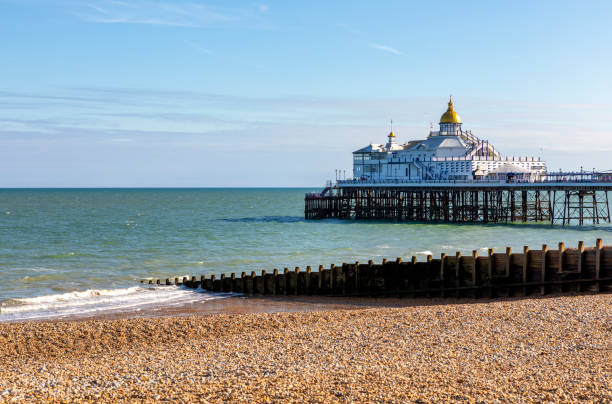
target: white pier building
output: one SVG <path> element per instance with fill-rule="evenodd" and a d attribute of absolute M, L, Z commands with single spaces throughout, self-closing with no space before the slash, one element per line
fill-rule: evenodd
<path fill-rule="evenodd" d="M 448 109 L 440 118 L 439 131 L 430 131 L 426 139 L 409 141 L 403 144 L 397 143 L 395 133 L 391 130 L 386 144 L 371 144 L 354 152 L 353 177 L 356 181 L 372 182 L 393 180 L 408 181 L 426 181 L 449 180 L 469 181 L 474 180 L 510 180 L 514 182 L 524 182 L 543 181 L 546 176 L 546 163 L 539 158 L 527 157 L 504 156 L 491 144 L 462 129 L 462 120 L 454 109 L 451 97 L 448 103 Z"/>

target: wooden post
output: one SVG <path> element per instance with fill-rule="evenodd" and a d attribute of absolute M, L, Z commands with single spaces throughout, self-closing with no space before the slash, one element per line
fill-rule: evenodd
<path fill-rule="evenodd" d="M 367 295 L 371 296 L 374 294 L 375 286 L 375 275 L 374 264 L 373 260 L 369 260 L 368 263 L 367 278 L 366 291 L 365 291 Z"/>
<path fill-rule="evenodd" d="M 283 273 L 284 274 L 283 281 L 284 285 L 283 292 L 284 295 L 287 295 L 288 287 L 289 284 L 288 279 L 288 275 L 289 271 L 287 267 L 285 267 Z"/>
<path fill-rule="evenodd" d="M 445 273 L 446 259 L 446 255 L 445 253 L 441 253 L 440 260 L 440 272 L 439 276 L 440 280 L 440 295 L 443 299 L 445 296 Z"/>
<path fill-rule="evenodd" d="M 272 293 L 273 295 L 277 295 L 278 293 L 278 270 L 279 269 L 275 268 L 273 270 L 273 284 Z"/>
<path fill-rule="evenodd" d="M 399 298 L 399 293 L 401 289 L 402 285 L 402 279 L 403 279 L 401 271 L 402 264 L 402 260 L 401 257 L 397 257 L 396 260 L 391 279 L 394 284 L 395 293 Z M 386 289 L 390 289 L 388 286 Z"/>
<path fill-rule="evenodd" d="M 493 249 L 489 248 L 488 251 L 488 278 L 491 279 L 493 278 L 494 260 L 494 255 Z"/>
<path fill-rule="evenodd" d="M 241 287 L 241 293 L 242 293 L 246 295 L 247 293 L 247 279 L 246 272 L 243 271 L 241 274 L 241 282 L 242 280 Z"/>
<path fill-rule="evenodd" d="M 171 285 L 171 282 L 169 278 L 166 278 L 165 283 L 167 286 Z"/>
<path fill-rule="evenodd" d="M 522 279 L 524 295 L 526 295 L 528 291 L 526 286 L 527 280 L 528 269 L 529 261 L 529 247 L 524 245 L 523 250 L 523 266 Z"/>
<path fill-rule="evenodd" d="M 461 264 L 462 256 L 461 252 L 457 251 L 456 254 L 455 276 L 456 297 L 460 297 L 460 291 L 459 287 L 461 286 L 461 277 L 460 279 L 461 271 Z"/>
<path fill-rule="evenodd" d="M 541 273 L 541 282 L 546 282 L 547 274 L 546 275 L 547 269 L 547 260 L 548 246 L 545 244 L 543 244 L 541 254 L 542 254 Z M 540 291 L 541 295 L 547 294 L 546 293 L 547 289 L 545 285 L 541 285 Z"/>
<path fill-rule="evenodd" d="M 478 254 L 477 250 L 473 250 L 472 253 L 473 264 L 472 265 L 472 285 L 474 288 L 474 292 L 476 292 L 477 276 L 477 264 Z"/>
<path fill-rule="evenodd" d="M 600 291 L 600 280 L 599 282 L 601 270 L 602 254 L 603 248 L 602 241 L 601 237 L 596 240 L 595 251 L 596 249 L 595 271 L 595 279 L 596 281 L 594 289 L 595 293 Z"/>
<path fill-rule="evenodd" d="M 324 286 L 323 279 L 323 273 L 324 269 L 323 265 L 319 265 L 319 269 L 318 286 L 318 293 L 316 294 L 320 294 L 323 289 L 323 284 Z"/>
<path fill-rule="evenodd" d="M 489 248 L 487 252 L 488 253 L 487 266 L 487 282 L 489 286 L 487 289 L 487 295 L 490 299 L 495 296 L 495 287 L 496 287 L 493 275 L 494 271 L 495 260 L 494 255 L 494 249 Z"/>
<path fill-rule="evenodd" d="M 210 290 L 215 291 L 216 275 L 212 274 L 214 275 L 211 275 L 211 286 Z"/>
<path fill-rule="evenodd" d="M 512 263 L 512 248 L 510 247 L 506 247 L 505 258 L 505 274 L 506 278 L 510 278 L 510 270 Z"/>
<path fill-rule="evenodd" d="M 335 293 L 336 295 L 337 281 L 336 276 L 337 274 L 335 268 L 335 264 L 331 264 L 330 267 L 330 294 L 334 295 Z"/>
<path fill-rule="evenodd" d="M 558 265 L 558 271 L 556 271 L 560 274 L 563 273 L 564 261 L 565 251 L 565 247 L 563 242 L 559 242 L 558 245 L 559 254 Z"/>
<path fill-rule="evenodd" d="M 203 289 L 205 289 L 205 275 L 201 275 L 200 278 L 200 287 Z"/>
<path fill-rule="evenodd" d="M 430 254 L 426 256 L 427 266 L 427 272 L 425 281 L 426 283 L 427 292 L 427 296 L 430 297 L 431 295 L 430 289 L 431 291 L 432 278 L 435 270 L 433 266 L 433 258 L 431 254 Z"/>
<path fill-rule="evenodd" d="M 237 290 L 236 286 L 235 285 L 236 279 L 236 275 L 235 273 L 231 273 L 231 279 L 230 288 L 230 292 L 236 292 Z"/>
<path fill-rule="evenodd" d="M 160 279 L 157 279 L 156 282 L 157 285 L 160 285 L 161 283 Z"/>
<path fill-rule="evenodd" d="M 255 288 L 256 272 L 254 271 L 251 272 L 250 281 L 250 294 L 253 295 L 255 294 Z"/>
<path fill-rule="evenodd" d="M 305 281 L 305 294 L 307 295 L 311 295 L 311 275 L 312 269 L 311 271 L 311 266 L 307 266 L 306 270 Z"/>
<path fill-rule="evenodd" d="M 298 295 L 298 281 L 300 270 L 300 268 L 299 267 L 295 267 L 294 272 L 294 276 L 292 277 L 292 281 L 291 281 L 294 295 Z"/>
<path fill-rule="evenodd" d="M 577 267 L 577 271 L 580 275 L 582 273 L 584 258 L 584 242 L 579 240 L 578 244 L 577 259 L 578 257 Z"/>
<path fill-rule="evenodd" d="M 341 292 L 344 297 L 346 294 L 346 280 L 348 277 L 349 265 L 346 263 L 342 263 L 341 271 L 343 275 L 344 281 L 343 280 L 342 285 Z"/>
<path fill-rule="evenodd" d="M 360 265 L 359 261 L 356 261 L 354 265 L 355 265 L 355 269 L 354 274 L 355 278 L 354 289 L 354 293 L 355 295 L 359 295 L 360 291 Z"/>
<path fill-rule="evenodd" d="M 416 292 L 420 290 L 420 285 L 418 281 L 419 277 L 419 275 L 416 270 L 417 257 L 415 256 L 411 256 L 411 281 L 412 287 L 415 292 L 414 294 L 416 297 L 417 293 Z"/>

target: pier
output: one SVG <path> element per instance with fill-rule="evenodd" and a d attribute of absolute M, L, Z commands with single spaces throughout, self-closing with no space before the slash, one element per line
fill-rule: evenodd
<path fill-rule="evenodd" d="M 608 172 L 549 173 L 544 180 L 522 182 L 511 179 L 501 180 L 474 180 L 470 181 L 448 180 L 433 181 L 383 180 L 340 180 L 324 189 L 322 193 L 309 193 L 305 195 L 305 219 L 328 219 L 387 220 L 403 222 L 493 223 L 530 222 L 544 222 L 563 225 L 576 225 L 610 223 L 608 192 L 612 190 L 612 175 Z"/>
<path fill-rule="evenodd" d="M 604 246 L 601 239 L 597 239 L 593 247 L 586 247 L 581 240 L 575 248 L 567 248 L 562 241 L 554 250 L 545 245 L 535 251 L 526 246 L 519 252 L 513 252 L 509 246 L 501 254 L 489 249 L 486 256 L 480 256 L 477 250 L 466 256 L 457 251 L 453 257 L 442 253 L 437 259 L 430 255 L 423 261 L 418 261 L 415 255 L 407 262 L 398 257 L 394 260 L 384 259 L 380 262 L 333 264 L 327 267 L 320 265 L 315 272 L 309 265 L 304 271 L 297 267 L 293 270 L 288 269 L 245 273 L 187 277 L 161 280 L 149 279 L 140 282 L 154 285 L 174 285 L 217 292 L 229 292 L 251 295 L 290 296 L 294 295 L 397 297 L 503 297 L 585 292 L 598 293 L 612 293 L 612 246 Z"/>

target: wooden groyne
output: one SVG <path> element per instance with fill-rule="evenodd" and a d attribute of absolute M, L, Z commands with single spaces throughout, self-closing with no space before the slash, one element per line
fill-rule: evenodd
<path fill-rule="evenodd" d="M 554 251 L 544 244 L 539 250 L 533 250 L 526 246 L 518 254 L 508 247 L 504 253 L 495 253 L 489 248 L 487 256 L 479 256 L 477 250 L 464 257 L 459 251 L 453 257 L 442 253 L 438 259 L 429 254 L 426 261 L 418 261 L 414 255 L 410 261 L 383 259 L 380 264 L 354 262 L 326 268 L 321 264 L 315 272 L 311 267 L 268 271 L 224 275 L 197 276 L 160 280 L 144 280 L 140 282 L 161 285 L 178 285 L 218 292 L 231 292 L 249 295 L 304 295 L 349 296 L 464 297 L 503 297 L 566 292 L 612 292 L 612 246 L 603 246 L 602 239 L 597 239 L 594 247 L 585 247 L 581 240 L 576 248 L 566 248 L 563 242 Z"/>

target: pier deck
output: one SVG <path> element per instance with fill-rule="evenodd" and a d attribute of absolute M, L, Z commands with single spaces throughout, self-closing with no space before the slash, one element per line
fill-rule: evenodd
<path fill-rule="evenodd" d="M 547 222 L 564 225 L 610 223 L 608 192 L 612 190 L 612 179 L 605 178 L 601 180 L 585 179 L 562 181 L 521 182 L 501 181 L 370 181 L 348 180 L 338 182 L 321 193 L 311 193 L 305 195 L 305 219 L 337 218 L 342 219 L 410 221 L 421 222 L 461 222 L 482 223 Z"/>

